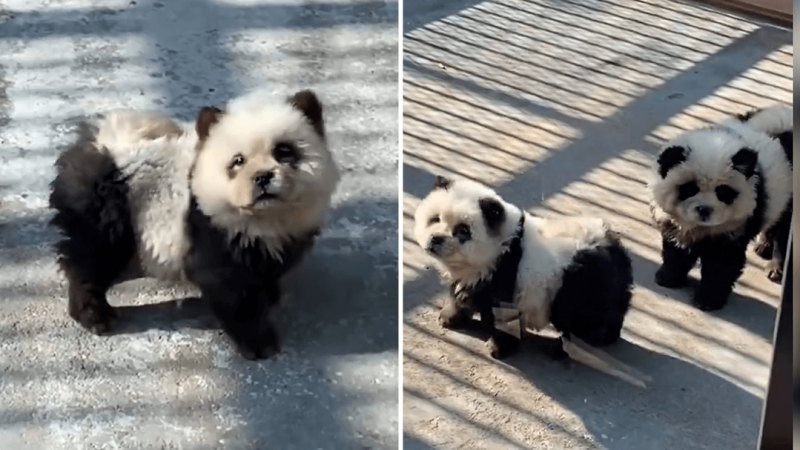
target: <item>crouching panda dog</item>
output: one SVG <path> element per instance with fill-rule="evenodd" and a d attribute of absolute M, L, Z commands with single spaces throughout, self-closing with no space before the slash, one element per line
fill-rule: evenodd
<path fill-rule="evenodd" d="M 580 341 L 593 347 L 606 346 L 618 341 L 631 298 L 632 280 L 631 260 L 615 233 L 608 228 L 602 219 L 586 218 L 548 219 L 536 217 L 505 201 L 490 188 L 469 180 L 452 180 L 438 176 L 433 189 L 421 202 L 415 212 L 415 239 L 437 262 L 443 278 L 450 283 L 450 296 L 440 312 L 440 323 L 447 328 L 459 328 L 471 321 L 474 311 L 479 313 L 482 327 L 488 336 L 487 345 L 493 358 L 504 358 L 518 349 L 519 339 L 496 328 L 493 308 L 508 304 L 518 310 L 522 329 L 541 330 L 551 324 L 562 334 L 564 349 L 573 341 Z"/>
<path fill-rule="evenodd" d="M 650 187 L 652 195 L 651 212 L 662 233 L 662 264 L 654 276 L 657 284 L 671 288 L 681 287 L 687 283 L 687 275 L 699 259 L 701 266 L 701 279 L 694 293 L 693 304 L 704 310 L 716 310 L 724 307 L 745 265 L 747 245 L 758 235 L 760 244 L 756 250 L 764 259 L 770 259 L 768 277 L 780 283 L 791 223 L 792 205 L 792 108 L 787 106 L 772 106 L 732 118 L 710 127 L 686 132 L 667 143 L 659 154 Z"/>
<path fill-rule="evenodd" d="M 70 316 L 88 330 L 100 334 L 109 331 L 116 313 L 105 298 L 108 288 L 124 280 L 144 276 L 173 280 L 186 280 L 197 286 L 241 354 L 248 359 L 266 358 L 279 351 L 279 338 L 269 316 L 280 297 L 279 281 L 312 246 L 329 209 L 340 174 L 326 143 L 322 107 L 314 92 L 307 90 L 288 96 L 266 96 L 259 92 L 232 101 L 224 111 L 213 107 L 202 108 L 193 124 L 139 112 L 117 112 L 80 126 L 77 139 L 56 161 L 57 175 L 51 186 L 50 204 L 56 211 L 53 221 L 63 237 L 56 245 L 57 260 L 68 282 L 68 308 Z"/>

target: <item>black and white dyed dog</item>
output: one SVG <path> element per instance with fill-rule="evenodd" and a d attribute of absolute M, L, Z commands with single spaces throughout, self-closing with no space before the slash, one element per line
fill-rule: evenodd
<path fill-rule="evenodd" d="M 666 287 L 678 287 L 687 283 L 687 275 L 699 258 L 701 264 L 701 280 L 694 294 L 694 303 L 703 310 L 716 310 L 724 306 L 745 265 L 747 244 L 760 233 L 758 253 L 770 261 L 769 278 L 780 283 L 790 227 L 792 206 L 792 108 L 787 106 L 773 106 L 733 118 L 708 128 L 686 132 L 669 142 L 660 153 L 651 188 L 652 196 L 651 211 L 662 232 L 662 249 L 663 263 L 656 273 L 656 283 Z"/>
<path fill-rule="evenodd" d="M 249 95 L 231 102 L 224 112 L 211 106 L 201 109 L 195 124 L 182 124 L 167 118 L 136 112 L 111 113 L 94 124 L 82 124 L 77 141 L 59 157 L 49 204 L 57 210 L 53 221 L 64 237 L 57 245 L 58 261 L 69 282 L 69 314 L 84 327 L 98 334 L 108 331 L 115 313 L 106 298 L 106 291 L 116 283 L 139 276 L 187 280 L 198 286 L 244 357 L 251 359 L 267 357 L 279 350 L 279 340 L 268 314 L 280 298 L 279 283 L 282 277 L 310 249 L 328 211 L 340 175 L 326 143 L 321 104 L 312 91 L 302 91 L 290 96 Z"/>
<path fill-rule="evenodd" d="M 519 310 L 522 327 L 540 330 L 551 324 L 567 338 L 574 336 L 593 346 L 606 346 L 618 340 L 631 297 L 632 277 L 631 260 L 617 237 L 600 218 L 547 219 L 536 217 L 505 201 L 490 188 L 468 180 L 451 180 L 439 177 L 432 192 L 421 202 L 415 213 L 415 239 L 439 263 L 441 275 L 451 284 L 451 296 L 439 315 L 443 326 L 453 328 L 463 326 L 477 310 L 480 314 L 482 326 L 489 336 L 488 346 L 493 357 L 502 358 L 515 350 L 520 340 L 496 328 L 493 307 L 510 303 Z"/>

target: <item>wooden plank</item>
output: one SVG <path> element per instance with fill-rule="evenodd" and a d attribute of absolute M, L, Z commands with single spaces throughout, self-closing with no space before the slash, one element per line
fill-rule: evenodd
<path fill-rule="evenodd" d="M 789 0 L 697 0 L 702 3 L 706 3 L 750 14 L 752 14 L 779 22 L 783 24 L 792 24 L 792 2 Z"/>

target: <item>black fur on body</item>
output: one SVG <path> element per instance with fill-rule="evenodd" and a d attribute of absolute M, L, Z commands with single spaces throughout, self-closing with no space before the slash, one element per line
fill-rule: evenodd
<path fill-rule="evenodd" d="M 779 253 L 778 260 L 783 261 L 786 255 L 789 234 L 791 227 L 791 217 L 793 209 L 793 201 L 791 201 L 777 223 L 764 232 L 764 240 L 755 248 L 755 252 L 762 258 L 768 260 L 773 258 L 773 253 L 776 249 Z M 789 163 L 793 165 L 793 131 L 787 131 L 772 135 L 773 138 L 779 141 Z M 746 122 L 760 110 L 756 109 L 744 114 L 736 115 L 741 122 Z M 776 282 L 781 282 L 780 274 L 774 274 L 770 273 L 770 279 Z"/>
<path fill-rule="evenodd" d="M 524 213 L 520 218 L 517 231 L 513 238 L 507 244 L 508 249 L 499 256 L 490 275 L 469 286 L 459 286 L 461 280 L 455 280 L 450 287 L 451 296 L 439 315 L 443 326 L 450 328 L 455 328 L 461 326 L 472 317 L 473 313 L 477 311 L 480 315 L 481 328 L 489 337 L 490 354 L 497 359 L 508 355 L 518 348 L 519 342 L 517 338 L 497 329 L 493 309 L 503 303 L 513 304 L 519 263 L 523 253 L 522 242 L 524 235 Z"/>
<path fill-rule="evenodd" d="M 209 301 L 225 332 L 232 338 L 245 358 L 254 359 L 268 357 L 279 350 L 278 335 L 268 316 L 281 297 L 279 281 L 284 274 L 298 263 L 306 252 L 312 247 L 318 230 L 284 244 L 280 260 L 273 257 L 260 240 L 242 242 L 243 236 L 238 234 L 230 242 L 225 231 L 214 226 L 208 217 L 200 211 L 193 198 L 188 218 L 191 246 L 186 258 L 185 266 L 188 279 L 200 288 L 202 297 Z"/>
<path fill-rule="evenodd" d="M 129 278 L 129 274 L 142 275 L 137 266 L 136 240 L 127 193 L 130 188 L 110 155 L 93 148 L 92 138 L 96 131 L 90 125 L 82 125 L 76 143 L 61 154 L 56 163 L 57 176 L 51 185 L 50 205 L 57 211 L 51 223 L 61 231 L 62 237 L 55 245 L 58 264 L 68 280 L 68 309 L 70 316 L 88 330 L 98 334 L 107 333 L 116 314 L 105 296 L 112 286 Z M 200 211 L 193 197 L 186 217 L 191 245 L 185 257 L 184 268 L 187 278 L 201 290 L 203 299 L 209 303 L 227 333 L 245 358 L 256 359 L 269 357 L 279 350 L 278 335 L 268 315 L 280 299 L 279 280 L 312 246 L 318 233 L 317 229 L 282 245 L 280 260 L 273 257 L 260 240 L 250 238 L 245 245 L 240 234 L 229 240 L 225 231 L 214 226 L 208 217 Z"/>
<path fill-rule="evenodd" d="M 600 347 L 612 344 L 619 339 L 624 319 L 630 304 L 633 280 L 631 261 L 629 255 L 616 237 L 609 236 L 607 242 L 591 248 L 578 250 L 562 273 L 562 284 L 551 303 L 550 322 L 568 340 L 573 334 L 592 346 Z M 510 241 L 508 250 L 499 257 L 491 274 L 475 284 L 459 290 L 457 281 L 451 285 L 451 297 L 440 313 L 441 325 L 451 328 L 462 327 L 475 311 L 479 312 L 482 329 L 490 336 L 489 344 L 491 355 L 496 358 L 503 358 L 515 352 L 519 347 L 520 341 L 515 337 L 496 329 L 492 308 L 504 303 L 514 304 L 519 265 L 524 249 L 522 245 L 523 235 L 521 231 Z M 567 357 L 559 343 L 553 352 L 553 357 L 559 359 Z"/>
<path fill-rule="evenodd" d="M 565 267 L 562 276 L 562 285 L 556 294 L 551 306 L 550 321 L 568 340 L 573 334 L 585 342 L 596 347 L 608 346 L 616 342 L 620 337 L 624 319 L 630 305 L 633 280 L 631 258 L 617 237 L 609 237 L 607 242 L 591 248 L 579 250 L 573 257 L 569 265 Z"/>
<path fill-rule="evenodd" d="M 791 220 L 793 209 L 793 200 L 790 201 L 777 223 L 764 232 L 764 240 L 755 248 L 755 252 L 763 259 L 770 260 L 773 256 L 777 256 L 777 260 L 783 262 L 787 254 L 787 248 L 789 235 L 791 231 Z M 793 132 L 789 131 L 773 136 L 780 142 L 789 163 L 793 165 Z M 781 282 L 783 266 L 782 263 L 777 272 L 769 274 L 769 278 L 775 282 Z M 777 251 L 777 255 L 773 254 Z"/>
<path fill-rule="evenodd" d="M 701 266 L 701 280 L 694 293 L 692 301 L 698 308 L 707 311 L 719 310 L 726 305 L 735 283 L 742 274 L 746 261 L 746 252 L 748 244 L 761 232 L 764 222 L 764 210 L 769 199 L 764 190 L 760 171 L 756 163 L 751 176 L 755 176 L 756 206 L 744 226 L 732 233 L 710 236 L 697 240 L 682 239 L 678 224 L 670 219 L 657 221 L 662 235 L 662 264 L 655 276 L 656 283 L 667 288 L 678 288 L 687 284 L 689 272 L 699 259 Z M 764 232 L 767 241 L 757 247 L 755 251 L 761 258 L 768 259 L 773 258 L 773 252 L 778 252 L 780 262 L 785 257 L 791 225 L 792 201 L 790 201 L 780 218 L 776 223 Z M 792 163 L 792 145 L 793 133 L 790 131 L 771 136 L 779 141 L 789 162 Z M 663 159 L 663 153 L 658 162 L 660 173 L 664 174 L 672 167 L 682 162 L 682 159 Z M 778 272 L 768 274 L 771 280 L 780 282 L 782 266 Z M 743 123 L 759 110 L 737 116 Z"/>
<path fill-rule="evenodd" d="M 56 162 L 57 176 L 51 185 L 50 206 L 57 211 L 51 223 L 61 230 L 63 237 L 55 246 L 58 263 L 68 282 L 68 309 L 70 316 L 86 328 L 98 334 L 108 332 L 111 319 L 117 315 L 106 300 L 106 291 L 114 285 L 134 258 L 135 251 L 135 240 L 127 194 L 129 187 L 111 156 L 96 151 L 91 143 L 95 130 L 84 123 L 80 129 L 77 143 L 60 155 Z"/>

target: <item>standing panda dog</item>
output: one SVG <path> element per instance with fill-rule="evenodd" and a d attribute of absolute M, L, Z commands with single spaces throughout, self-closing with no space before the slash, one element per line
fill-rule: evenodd
<path fill-rule="evenodd" d="M 570 339 L 575 338 L 597 347 L 611 344 L 618 340 L 631 297 L 632 279 L 631 260 L 617 237 L 602 220 L 585 218 L 547 219 L 536 217 L 505 201 L 492 189 L 468 180 L 449 180 L 438 176 L 434 189 L 420 204 L 415 213 L 415 237 L 419 245 L 439 262 L 442 275 L 451 285 L 451 296 L 440 313 L 440 322 L 449 329 L 463 326 L 477 310 L 480 314 L 482 326 L 489 336 L 488 346 L 493 357 L 502 358 L 514 351 L 519 343 L 519 339 L 496 329 L 493 308 L 508 303 L 519 311 L 522 328 L 542 329 L 551 323 L 563 334 L 565 351 Z"/>
<path fill-rule="evenodd" d="M 693 303 L 703 310 L 717 310 L 724 306 L 745 265 L 747 244 L 758 234 L 760 243 L 757 253 L 770 260 L 768 278 L 780 282 L 790 227 L 792 207 L 792 108 L 785 106 L 773 106 L 733 118 L 709 128 L 687 132 L 670 141 L 659 155 L 654 180 L 650 186 L 653 198 L 651 209 L 654 219 L 661 229 L 663 263 L 656 273 L 655 280 L 659 285 L 672 288 L 685 285 L 688 273 L 699 258 L 701 264 L 701 280 L 694 294 Z"/>
<path fill-rule="evenodd" d="M 282 277 L 310 249 L 322 225 L 340 175 L 326 143 L 321 104 L 313 92 L 305 90 L 288 97 L 245 96 L 232 102 L 224 112 L 212 107 L 202 108 L 194 124 L 181 124 L 170 119 L 137 112 L 115 112 L 93 124 L 82 124 L 77 141 L 58 158 L 49 204 L 57 211 L 53 221 L 64 237 L 56 246 L 59 264 L 68 281 L 69 314 L 84 327 L 98 334 L 108 331 L 115 313 L 106 298 L 107 289 L 124 280 L 141 276 L 190 281 L 198 287 L 243 356 L 250 359 L 266 358 L 279 351 L 279 339 L 268 314 L 280 298 L 279 283 Z"/>

